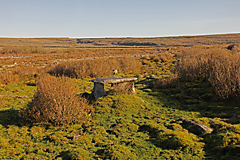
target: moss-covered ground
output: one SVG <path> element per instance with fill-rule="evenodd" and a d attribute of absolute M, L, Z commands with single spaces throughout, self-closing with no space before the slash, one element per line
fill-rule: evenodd
<path fill-rule="evenodd" d="M 21 123 L 17 113 L 19 109 L 26 106 L 33 96 L 36 89 L 34 77 L 31 77 L 16 84 L 2 85 L 0 89 L 0 159 L 120 159 L 209 159 L 239 159 L 240 155 L 240 113 L 239 104 L 233 100 L 221 101 L 213 96 L 211 88 L 207 82 L 182 82 L 178 87 L 164 89 L 152 87 L 155 80 L 144 78 L 142 74 L 135 75 L 132 72 L 127 75 L 119 72 L 119 76 L 137 76 L 140 78 L 135 82 L 136 90 L 136 95 L 130 95 L 125 94 L 115 95 L 108 95 L 95 100 L 91 94 L 93 86 L 89 78 L 81 79 L 72 79 L 73 83 L 77 83 L 80 89 L 79 94 L 89 99 L 90 104 L 94 106 L 94 115 L 90 121 L 82 125 L 78 124 L 60 127 L 46 126 L 38 124 L 30 125 L 24 125 Z M 168 76 L 170 72 L 171 62 L 165 64 L 148 59 L 142 69 L 142 73 L 154 74 L 160 77 Z M 213 129 L 213 133 L 197 134 L 191 126 L 184 126 L 180 118 L 195 119 L 196 122 L 203 124 Z"/>

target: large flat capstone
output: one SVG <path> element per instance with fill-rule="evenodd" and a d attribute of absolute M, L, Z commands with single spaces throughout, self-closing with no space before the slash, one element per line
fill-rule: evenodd
<path fill-rule="evenodd" d="M 115 76 L 111 76 L 113 77 L 104 77 L 98 78 L 91 80 L 91 82 L 98 83 L 103 83 L 101 84 L 107 83 L 111 83 L 109 84 L 116 83 L 127 82 L 137 80 L 137 78 L 135 77 L 131 77 L 123 78 Z"/>

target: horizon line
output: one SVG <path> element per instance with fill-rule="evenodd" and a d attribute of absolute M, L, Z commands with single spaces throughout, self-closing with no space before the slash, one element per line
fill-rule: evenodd
<path fill-rule="evenodd" d="M 106 36 L 92 37 L 88 36 L 90 37 L 77 37 L 61 36 L 25 36 L 27 37 L 23 36 L 24 37 L 18 36 L 0 36 L 0 38 L 31 38 L 29 39 L 34 38 L 32 39 L 37 38 L 35 39 L 42 38 L 64 38 L 75 39 L 79 38 L 84 39 L 96 39 L 100 38 L 104 39 L 111 38 L 156 38 L 173 37 L 177 37 L 194 36 L 192 37 L 197 36 L 202 36 L 215 35 L 219 35 L 236 34 L 240 34 L 240 32 L 227 32 L 225 33 L 217 33 L 201 34 L 189 34 L 175 35 L 171 35 L 155 36 Z"/>

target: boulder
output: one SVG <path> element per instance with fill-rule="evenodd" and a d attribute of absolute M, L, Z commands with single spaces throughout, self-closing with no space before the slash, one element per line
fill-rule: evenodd
<path fill-rule="evenodd" d="M 233 50 L 233 49 L 238 47 L 238 45 L 232 44 L 227 47 L 228 50 Z"/>
<path fill-rule="evenodd" d="M 214 130 L 210 128 L 205 125 L 201 124 L 200 124 L 196 122 L 192 119 L 188 119 L 182 118 L 179 120 L 183 121 L 183 123 L 194 126 L 198 131 L 200 134 L 209 133 L 210 133 Z"/>

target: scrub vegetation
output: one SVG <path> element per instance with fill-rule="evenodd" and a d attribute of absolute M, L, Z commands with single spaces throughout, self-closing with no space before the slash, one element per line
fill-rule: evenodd
<path fill-rule="evenodd" d="M 240 96 L 240 63 L 239 34 L 221 35 L 159 38 L 127 38 L 85 39 L 54 38 L 38 39 L 16 39 L 0 38 L 0 44 L 0 138 L 0 159 L 120 159 L 230 159 L 239 159 L 240 155 Z M 92 94 L 93 84 L 90 80 L 94 78 L 108 76 L 131 77 L 139 77 L 135 82 L 136 94 L 132 95 L 120 88 L 114 91 L 107 89 L 107 95 L 96 100 Z M 184 123 L 184 119 L 188 119 L 212 129 L 212 132 L 200 133 L 194 126 Z M 111 73 L 113 69 L 119 70 L 116 74 Z"/>

